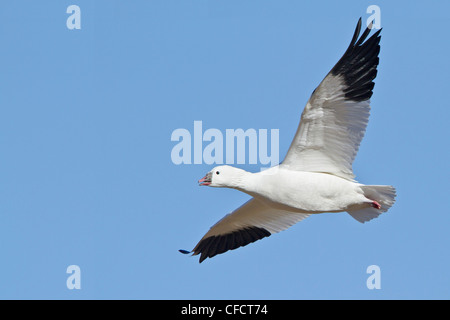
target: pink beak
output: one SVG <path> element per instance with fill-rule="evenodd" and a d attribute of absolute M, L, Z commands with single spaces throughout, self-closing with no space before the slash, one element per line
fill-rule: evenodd
<path fill-rule="evenodd" d="M 207 173 L 203 178 L 198 181 L 199 185 L 202 186 L 207 186 L 211 184 L 211 173 Z"/>

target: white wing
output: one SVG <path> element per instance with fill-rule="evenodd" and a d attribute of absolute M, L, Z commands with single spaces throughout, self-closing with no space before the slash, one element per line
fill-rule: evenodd
<path fill-rule="evenodd" d="M 374 85 L 373 81 L 377 74 L 380 34 L 381 29 L 374 33 L 368 40 L 364 42 L 371 29 L 367 28 L 358 41 L 358 37 L 361 29 L 361 19 L 360 19 L 349 47 L 339 61 L 312 94 L 302 114 L 299 127 L 282 165 L 292 170 L 330 173 L 351 180 L 355 177 L 352 170 L 352 164 L 366 129 L 370 112 L 370 99 Z"/>
<path fill-rule="evenodd" d="M 309 214 L 304 214 L 279 210 L 270 207 L 259 200 L 253 198 L 237 209 L 220 220 L 214 225 L 210 229 L 199 242 L 193 250 L 193 255 L 201 254 L 199 261 L 201 262 L 205 259 L 248 244 L 288 228 L 298 222 L 309 216 Z"/>

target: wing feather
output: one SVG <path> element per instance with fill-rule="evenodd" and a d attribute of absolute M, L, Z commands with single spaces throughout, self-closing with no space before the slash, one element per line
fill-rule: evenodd
<path fill-rule="evenodd" d="M 343 56 L 314 91 L 306 105 L 301 117 L 299 127 L 285 158 L 281 165 L 293 170 L 330 173 L 350 180 L 354 178 L 352 165 L 365 132 L 370 113 L 370 98 L 372 94 L 379 61 L 378 55 L 380 51 L 380 29 L 366 40 L 371 30 L 369 25 L 360 37 L 361 23 L 360 18 L 350 44 Z"/>
<path fill-rule="evenodd" d="M 237 209 L 220 220 L 214 225 L 210 229 L 199 242 L 192 251 L 194 256 L 200 254 L 200 263 L 207 258 L 211 258 L 218 254 L 241 247 L 286 229 L 310 215 L 274 209 L 259 200 L 253 198 Z"/>

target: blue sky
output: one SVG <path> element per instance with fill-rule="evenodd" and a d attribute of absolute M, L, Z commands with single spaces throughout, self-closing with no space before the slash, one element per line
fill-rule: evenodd
<path fill-rule="evenodd" d="M 448 92 L 450 3 L 443 1 L 348 1 L 344 4 L 330 1 L 161 1 L 2 1 L 0 5 L 0 149 L 0 299 L 450 299 L 449 210 Z M 280 160 L 284 158 L 309 95 L 345 51 L 359 17 L 368 19 L 367 6 L 380 6 L 382 34 L 379 70 L 374 91 L 371 119 L 353 168 L 360 183 L 394 185 L 398 191 L 397 202 L 390 211 L 370 223 L 360 224 L 345 213 L 312 216 L 284 232 L 198 264 L 198 258 L 179 254 L 178 249 L 191 249 L 213 223 L 248 199 L 247 195 L 234 190 L 197 187 L 197 180 L 213 167 L 207 164 L 173 164 L 171 133 L 181 127 L 193 132 L 194 121 L 199 120 L 205 129 L 279 129 Z M 74 4 L 81 8 L 81 30 L 68 30 L 66 7 Z M 81 270 L 81 289 L 68 290 L 66 268 L 76 264 Z M 376 264 L 381 270 L 381 289 L 368 290 L 366 268 Z M 237 165 L 250 171 L 259 171 L 260 164 Z"/>

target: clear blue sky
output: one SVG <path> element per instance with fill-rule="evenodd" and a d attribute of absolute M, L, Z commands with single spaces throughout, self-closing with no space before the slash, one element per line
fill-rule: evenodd
<path fill-rule="evenodd" d="M 8 1 L 0 2 L 0 298 L 51 299 L 409 299 L 450 298 L 449 133 L 449 43 L 450 3 L 445 1 L 348 1 L 344 3 L 333 1 L 161 1 Z M 178 249 L 191 249 L 213 223 L 248 199 L 247 195 L 234 190 L 197 187 L 197 180 L 213 167 L 207 164 L 175 165 L 171 159 L 171 133 L 179 127 L 193 132 L 194 120 L 202 120 L 204 129 L 280 129 L 280 161 L 284 158 L 309 95 L 343 53 L 351 39 L 358 18 L 367 19 L 366 7 L 374 4 L 380 6 L 382 33 L 380 63 L 373 96 L 370 123 L 353 167 L 359 181 L 366 184 L 393 184 L 398 190 L 397 202 L 390 211 L 370 223 L 360 224 L 345 213 L 319 215 L 308 218 L 288 230 L 198 264 L 198 258 L 179 254 Z M 81 8 L 81 30 L 68 30 L 66 8 L 73 3 Z M 66 288 L 68 265 L 78 265 L 81 270 L 81 290 Z M 366 268 L 377 264 L 381 271 L 381 289 L 368 290 Z M 260 165 L 244 164 L 241 168 L 258 172 Z"/>

